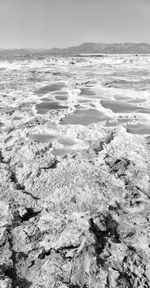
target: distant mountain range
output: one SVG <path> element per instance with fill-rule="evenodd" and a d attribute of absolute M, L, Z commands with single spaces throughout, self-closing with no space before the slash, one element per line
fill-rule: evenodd
<path fill-rule="evenodd" d="M 150 54 L 150 44 L 144 43 L 117 43 L 109 44 L 97 43 L 87 42 L 89 43 L 84 43 L 78 46 L 75 46 L 67 48 L 63 48 L 41 49 L 0 49 L 0 59 L 14 59 L 35 58 L 37 59 L 41 57 L 50 56 L 52 55 L 57 56 L 70 56 L 86 54 Z"/>
<path fill-rule="evenodd" d="M 150 44 L 142 43 L 137 43 L 139 44 L 133 43 L 119 43 L 109 44 L 97 43 L 87 42 L 89 43 L 84 43 L 78 46 L 66 48 L 64 49 L 54 48 L 49 50 L 50 52 L 51 53 L 57 55 L 67 55 L 86 54 L 149 54 L 150 52 Z"/>

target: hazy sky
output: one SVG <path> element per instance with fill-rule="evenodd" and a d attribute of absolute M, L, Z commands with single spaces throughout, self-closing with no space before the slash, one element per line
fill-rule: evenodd
<path fill-rule="evenodd" d="M 146 42 L 150 43 L 150 0 L 0 0 L 0 48 L 35 48 L 67 47 L 68 46 L 77 45 L 83 42 L 101 42 L 105 43 L 116 42 Z"/>

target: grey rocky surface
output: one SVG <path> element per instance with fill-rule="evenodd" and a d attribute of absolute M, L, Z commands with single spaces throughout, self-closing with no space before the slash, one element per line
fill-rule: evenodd
<path fill-rule="evenodd" d="M 6 126 L 1 128 L 0 139 L 0 288 L 120 288 L 137 288 L 150 287 L 150 168 L 150 136 L 134 135 L 128 133 L 124 127 L 109 128 L 103 127 L 98 123 L 92 124 L 86 127 L 80 126 L 64 126 L 59 123 L 60 116 L 59 112 L 53 115 L 61 136 L 68 132 L 77 143 L 77 149 L 68 150 L 65 154 L 53 155 L 53 149 L 54 143 L 50 141 L 45 143 L 37 142 L 29 136 L 37 127 L 44 128 L 47 122 L 52 125 L 51 120 L 41 116 L 34 116 L 24 119 L 21 123 L 12 121 L 13 115 L 7 115 L 8 110 L 1 116 Z"/>

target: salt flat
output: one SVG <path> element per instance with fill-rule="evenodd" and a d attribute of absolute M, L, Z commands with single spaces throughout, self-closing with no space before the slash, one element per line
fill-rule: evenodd
<path fill-rule="evenodd" d="M 150 244 L 150 217 L 149 213 L 150 205 L 150 90 L 150 55 L 106 55 L 100 58 L 96 57 L 47 57 L 39 60 L 7 61 L 0 61 L 0 199 L 0 241 L 1 245 L 0 274 L 0 287 L 47 287 L 71 288 L 126 287 L 150 287 L 150 258 L 149 254 Z"/>

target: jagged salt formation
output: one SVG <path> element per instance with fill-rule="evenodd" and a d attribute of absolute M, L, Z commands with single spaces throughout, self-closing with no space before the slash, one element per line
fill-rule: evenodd
<path fill-rule="evenodd" d="M 111 133 L 106 131 L 104 137 L 99 138 L 89 148 L 76 154 L 60 157 L 58 161 L 50 155 L 48 144 L 42 149 L 40 144 L 36 146 L 22 138 L 11 147 L 11 144 L 3 139 L 5 146 L 1 145 L 0 168 L 1 199 L 0 206 L 0 243 L 1 247 L 0 270 L 0 287 L 59 287 L 63 288 L 84 287 L 150 287 L 150 281 L 150 258 L 148 253 L 150 244 L 149 233 L 150 216 L 149 211 L 150 206 L 149 183 L 149 137 L 145 138 L 129 134 L 122 128 Z M 99 129 L 97 124 L 94 129 Z"/>

